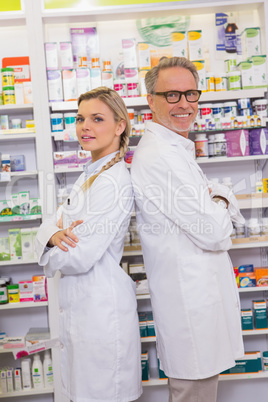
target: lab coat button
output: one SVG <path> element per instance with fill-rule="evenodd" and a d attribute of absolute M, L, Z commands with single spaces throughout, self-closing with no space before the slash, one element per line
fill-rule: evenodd
<path fill-rule="evenodd" d="M 60 307 L 59 310 L 60 314 L 61 313 L 63 312 L 63 308 Z"/>
<path fill-rule="evenodd" d="M 64 346 L 61 342 L 60 347 L 62 349 L 64 349 Z"/>

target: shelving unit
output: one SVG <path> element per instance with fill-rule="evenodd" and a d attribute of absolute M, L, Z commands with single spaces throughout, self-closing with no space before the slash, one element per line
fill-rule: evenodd
<path fill-rule="evenodd" d="M 12 303 L 8 303 L 0 306 L 0 311 L 3 310 L 18 309 L 27 308 L 46 307 L 48 306 L 48 302 L 44 301 L 43 302 L 39 301 L 41 302 L 26 302 Z"/>
<path fill-rule="evenodd" d="M 29 389 L 31 390 L 17 391 L 16 391 L 8 393 L 4 393 L 0 394 L 0 399 L 5 398 L 11 398 L 29 396 L 40 395 L 47 394 L 51 394 L 55 391 L 52 389 Z"/>
<path fill-rule="evenodd" d="M 134 36 L 131 30 L 136 26 L 132 23 L 133 19 L 160 17 L 166 17 L 172 15 L 201 16 L 205 17 L 216 12 L 243 11 L 243 15 L 250 15 L 255 24 L 257 14 L 262 30 L 267 25 L 266 21 L 268 13 L 267 0 L 229 0 L 218 2 L 202 3 L 194 1 L 166 3 L 150 4 L 144 4 L 128 6 L 95 7 L 90 11 L 83 12 L 71 10 L 61 12 L 41 10 L 41 2 L 34 0 L 25 0 L 25 12 L 14 13 L 0 14 L 0 22 L 2 27 L 16 27 L 25 26 L 28 38 L 34 101 L 34 105 L 24 105 L 18 107 L 14 105 L 0 106 L 0 112 L 6 114 L 27 113 L 33 111 L 36 125 L 36 133 L 0 133 L 1 144 L 11 140 L 23 141 L 27 140 L 36 141 L 37 169 L 17 175 L 13 175 L 11 179 L 37 177 L 43 205 L 49 204 L 49 208 L 43 211 L 42 217 L 46 219 L 55 205 L 55 182 L 59 178 L 58 174 L 70 174 L 72 179 L 82 171 L 81 167 L 70 169 L 54 169 L 53 165 L 50 120 L 50 113 L 77 110 L 77 102 L 48 103 L 44 48 L 44 41 L 56 41 L 55 33 L 65 40 L 64 24 L 70 26 L 81 25 L 99 25 L 106 35 L 108 46 L 110 38 L 104 27 L 110 23 L 114 24 L 110 30 L 112 41 L 114 33 Z M 265 88 L 253 90 L 229 91 L 218 93 L 203 93 L 199 102 L 214 102 L 235 100 L 241 98 L 264 98 L 265 94 Z M 266 161 L 268 156 L 259 157 L 217 158 L 209 160 L 198 160 L 198 163 L 206 168 L 212 168 L 217 172 L 217 163 L 222 169 L 228 169 L 228 164 L 236 163 L 236 171 L 246 162 L 249 166 L 251 162 Z M 57 377 L 55 383 L 55 392 L 51 390 L 30 391 L 5 395 L 0 395 L 0 398 L 31 395 L 37 395 L 35 401 L 42 402 L 41 394 L 55 393 L 48 401 L 63 402 L 60 392 L 60 386 L 58 356 L 54 360 Z M 256 199 L 252 200 L 238 201 L 243 209 L 267 208 L 266 199 Z M 220 381 L 231 380 L 268 378 L 267 373 L 248 375 L 236 375 L 220 377 Z M 125 99 L 127 107 L 143 108 L 148 106 L 145 97 Z M 232 249 L 246 251 L 246 249 L 268 247 L 268 242 L 257 242 L 244 245 L 233 245 Z M 51 329 L 54 335 L 57 331 L 57 306 L 54 302 L 50 314 Z M 16 262 L 0 262 L 0 267 L 8 266 L 10 269 L 14 265 L 27 268 L 27 264 L 35 265 L 37 261 L 22 261 Z M 130 257 L 134 259 L 141 256 L 141 250 L 135 249 L 124 251 L 124 258 Z M 142 384 L 146 387 L 167 384 L 166 380 L 157 380 L 152 378 L 149 382 Z M 148 303 L 150 295 L 137 295 L 139 303 Z M 267 291 L 267 289 L 239 289 L 240 293 Z M 162 402 L 157 399 L 157 395 L 152 388 L 151 392 L 153 402 Z M 267 386 L 258 391 L 262 395 L 267 394 Z M 267 28 L 262 39 L 268 44 Z M 241 385 L 240 393 L 243 397 L 243 389 Z M 194 21 L 195 26 L 198 27 L 199 22 Z M 52 26 L 52 34 L 48 31 Z M 53 30 L 57 24 L 58 30 Z M 120 31 L 116 31 L 120 25 Z"/>

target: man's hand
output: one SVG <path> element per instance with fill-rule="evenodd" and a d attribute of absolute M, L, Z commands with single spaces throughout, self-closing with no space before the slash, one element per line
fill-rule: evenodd
<path fill-rule="evenodd" d="M 49 239 L 48 246 L 51 247 L 56 246 L 58 247 L 62 250 L 67 252 L 68 248 L 63 245 L 62 242 L 64 242 L 70 246 L 72 247 L 76 247 L 76 243 L 80 240 L 71 232 L 74 228 L 84 222 L 82 221 L 84 220 L 77 220 L 72 223 L 67 229 L 61 230 L 57 232 Z M 57 222 L 57 226 L 62 227 L 60 220 Z"/>

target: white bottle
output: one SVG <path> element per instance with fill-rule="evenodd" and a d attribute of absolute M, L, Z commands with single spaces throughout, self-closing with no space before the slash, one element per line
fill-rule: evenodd
<path fill-rule="evenodd" d="M 54 384 L 53 374 L 52 361 L 49 350 L 46 350 L 44 353 L 43 369 L 44 377 L 44 384 L 45 388 L 53 388 Z"/>
<path fill-rule="evenodd" d="M 32 367 L 32 375 L 33 387 L 36 388 L 44 388 L 44 384 L 43 367 L 39 354 L 35 354 L 34 357 Z"/>
<path fill-rule="evenodd" d="M 29 358 L 23 358 L 21 362 L 22 380 L 23 390 L 27 390 L 32 388 L 31 379 L 31 369 L 30 371 L 31 363 L 31 359 Z"/>

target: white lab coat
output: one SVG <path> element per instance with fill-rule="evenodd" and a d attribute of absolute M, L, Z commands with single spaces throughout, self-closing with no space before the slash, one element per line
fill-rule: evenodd
<path fill-rule="evenodd" d="M 239 222 L 244 220 L 238 209 L 234 194 L 225 186 L 219 185 L 212 187 L 212 195 L 209 194 L 208 181 L 193 157 L 193 142 L 156 123 L 151 122 L 146 125 L 146 132 L 136 149 L 132 163 L 131 173 L 135 196 L 137 220 L 149 286 L 157 336 L 157 348 L 162 369 L 168 377 L 183 379 L 201 379 L 215 375 L 235 365 L 235 358 L 243 357 L 244 351 L 241 330 L 239 297 L 233 271 L 233 267 L 227 252 L 231 245 L 232 220 Z M 210 199 L 216 193 L 229 199 L 230 205 L 227 211 Z"/>
<path fill-rule="evenodd" d="M 72 212 L 70 214 L 71 221 L 83 218 L 84 222 L 73 230 L 79 239 L 76 248 L 68 247 L 69 251 L 65 252 L 56 247 L 47 250 L 46 245 L 49 239 L 58 229 L 56 222 L 62 212 L 62 208 L 54 219 L 42 224 L 37 234 L 36 247 L 40 265 L 45 266 L 45 274 L 52 278 L 58 269 L 62 275 L 59 282 L 61 364 L 63 391 L 73 402 L 126 402 L 137 399 L 142 392 L 141 381 L 141 350 L 135 284 L 119 265 L 123 251 L 124 238 L 133 208 L 133 192 L 129 173 L 123 160 L 100 175 L 86 193 L 81 192 L 81 186 L 85 179 L 99 171 L 117 153 L 113 153 L 92 164 L 88 163 L 72 190 L 70 196 Z"/>

